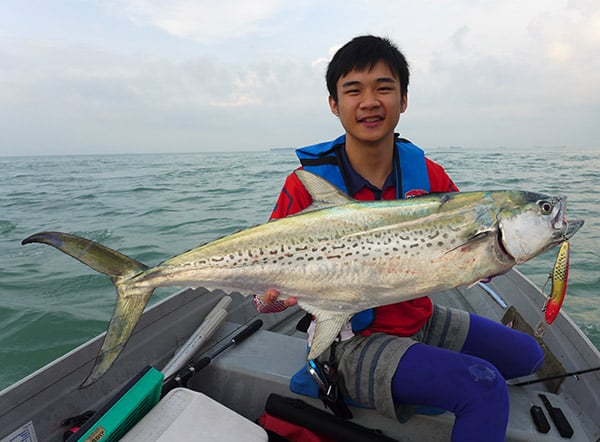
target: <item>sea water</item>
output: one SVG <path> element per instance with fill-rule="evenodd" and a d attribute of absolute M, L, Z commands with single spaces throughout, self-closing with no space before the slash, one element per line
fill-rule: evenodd
<path fill-rule="evenodd" d="M 115 291 L 109 279 L 50 247 L 36 244 L 21 246 L 21 240 L 34 233 L 46 230 L 69 232 L 95 240 L 149 265 L 155 265 L 172 256 L 216 238 L 267 221 L 285 177 L 299 164 L 292 149 L 263 152 L 22 157 L 0 157 L 0 390 L 105 330 L 115 304 Z M 568 292 L 563 308 L 596 346 L 600 346 L 600 150 L 576 151 L 566 148 L 523 151 L 460 149 L 439 149 L 428 152 L 429 157 L 442 164 L 461 190 L 494 190 L 511 188 L 569 196 L 568 217 L 586 219 L 585 227 L 571 240 L 571 263 Z M 522 272 L 541 287 L 546 280 L 556 257 L 555 249 L 519 267 Z M 157 290 L 150 300 L 151 304 L 173 292 L 173 288 Z"/>

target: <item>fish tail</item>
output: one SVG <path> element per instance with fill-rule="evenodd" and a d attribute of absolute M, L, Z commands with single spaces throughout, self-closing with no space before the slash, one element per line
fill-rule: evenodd
<path fill-rule="evenodd" d="M 41 243 L 53 246 L 64 253 L 78 260 L 96 271 L 107 275 L 113 279 L 120 277 L 130 277 L 136 274 L 148 270 L 147 266 L 121 253 L 88 239 L 74 235 L 60 232 L 41 232 L 32 235 L 22 241 L 23 245 L 31 243 Z"/>
<path fill-rule="evenodd" d="M 118 295 L 114 311 L 105 337 L 90 374 L 82 384 L 80 388 L 86 387 L 94 383 L 109 369 L 125 346 L 134 328 L 142 314 L 146 304 L 154 289 L 153 287 L 138 287 L 131 283 L 130 279 L 136 275 L 148 269 L 146 265 L 98 243 L 78 236 L 60 232 L 42 232 L 33 235 L 23 240 L 21 244 L 41 243 L 50 245 L 85 264 L 91 268 L 110 277 L 114 284 Z"/>

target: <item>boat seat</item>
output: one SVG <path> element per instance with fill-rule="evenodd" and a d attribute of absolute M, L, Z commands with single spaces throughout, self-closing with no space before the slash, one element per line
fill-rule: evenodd
<path fill-rule="evenodd" d="M 194 376 L 188 386 L 193 389 L 201 391 L 210 397 L 218 398 L 222 404 L 253 421 L 260 417 L 264 412 L 266 401 L 271 393 L 283 396 L 298 398 L 315 407 L 325 409 L 320 400 L 292 393 L 289 388 L 290 379 L 305 362 L 306 348 L 306 338 L 300 334 L 287 335 L 266 330 L 259 330 L 245 342 L 224 352 L 212 361 L 210 365 Z M 454 419 L 454 414 L 447 412 L 437 415 L 414 415 L 405 423 L 384 416 L 372 409 L 350 407 L 354 417 L 352 421 L 367 428 L 377 429 L 389 437 L 404 440 L 423 440 L 423 435 L 427 435 L 427 440 L 433 442 L 450 440 Z M 563 440 L 555 429 L 546 434 L 537 433 L 530 415 L 529 409 L 532 403 L 539 402 L 538 393 L 542 392 L 546 394 L 553 404 L 563 409 L 575 429 L 578 417 L 572 414 L 569 406 L 562 397 L 553 394 L 540 385 L 540 389 L 509 386 L 512 401 L 509 428 L 507 434 L 507 441 L 531 441 L 542 435 L 544 442 L 558 441 Z M 223 328 L 232 327 L 227 322 Z"/>
<path fill-rule="evenodd" d="M 320 409 L 325 409 L 320 400 L 292 393 L 289 388 L 290 379 L 305 362 L 306 348 L 306 339 L 299 336 L 292 336 L 261 330 L 251 337 L 243 344 L 228 351 L 216 358 L 190 382 L 189 387 L 201 391 L 209 396 L 218 397 L 224 405 L 252 420 L 256 419 L 263 414 L 266 402 L 271 393 L 289 397 L 296 397 Z M 391 437 L 395 434 L 405 434 L 410 433 L 431 435 L 431 440 L 449 440 L 454 418 L 452 414 L 446 413 L 437 416 L 421 415 L 412 417 L 410 427 L 395 420 L 388 418 L 371 409 L 350 407 L 354 417 L 352 421 L 365 427 L 379 429 Z"/>

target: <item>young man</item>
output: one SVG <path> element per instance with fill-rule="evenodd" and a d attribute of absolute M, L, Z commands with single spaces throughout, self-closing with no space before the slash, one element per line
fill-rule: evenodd
<path fill-rule="evenodd" d="M 410 404 L 438 407 L 453 412 L 456 417 L 452 437 L 452 441 L 504 441 L 508 421 L 509 401 L 505 379 L 530 374 L 538 368 L 543 359 L 543 351 L 533 337 L 472 314 L 434 305 L 427 296 L 417 299 L 376 308 L 355 315 L 335 346 L 335 356 L 326 351 L 322 359 L 334 358 L 342 378 L 343 390 L 356 402 L 374 408 L 389 416 L 402 418 Z M 404 56 L 389 40 L 371 36 L 362 36 L 354 39 L 341 48 L 332 59 L 326 75 L 331 110 L 339 119 L 346 133 L 336 140 L 296 150 L 302 167 L 325 178 L 356 199 L 363 200 L 406 198 L 432 192 L 459 191 L 442 167 L 425 157 L 419 148 L 393 132 L 408 103 L 409 69 Z M 311 197 L 293 172 L 286 180 L 272 215 L 273 220 L 296 213 L 311 205 Z M 296 303 L 296 299 L 277 300 L 279 293 L 273 288 L 256 301 L 260 311 L 275 311 Z"/>

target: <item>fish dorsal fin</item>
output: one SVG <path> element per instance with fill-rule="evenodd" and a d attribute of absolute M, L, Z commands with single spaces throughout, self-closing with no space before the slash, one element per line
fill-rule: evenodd
<path fill-rule="evenodd" d="M 312 203 L 307 210 L 313 210 L 325 208 L 347 203 L 354 200 L 331 183 L 317 175 L 302 169 L 294 171 L 306 189 L 310 194 L 312 198 Z"/>

